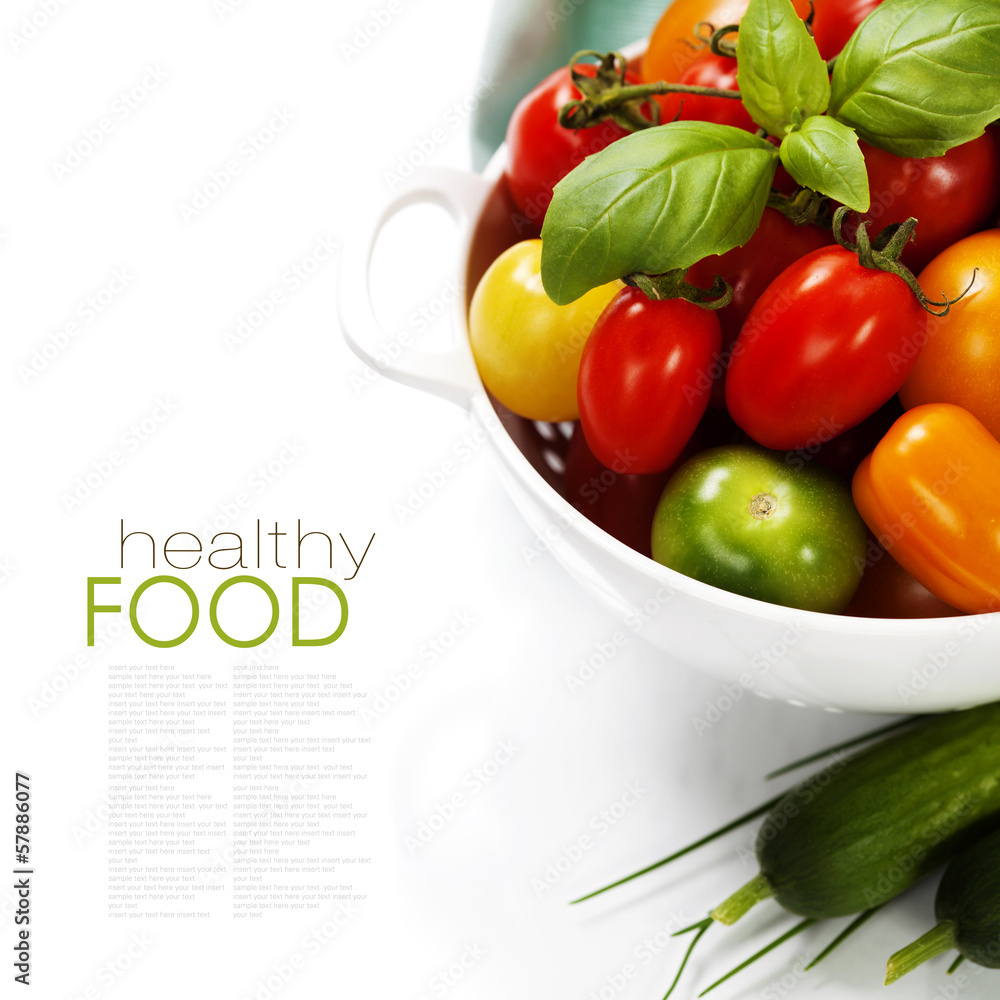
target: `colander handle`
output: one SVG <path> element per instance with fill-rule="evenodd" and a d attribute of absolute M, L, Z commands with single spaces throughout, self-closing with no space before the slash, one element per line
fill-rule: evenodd
<path fill-rule="evenodd" d="M 375 315 L 371 298 L 370 273 L 373 250 L 383 227 L 400 211 L 413 204 L 429 203 L 442 206 L 459 226 L 460 264 L 456 309 L 463 310 L 466 298 L 464 267 L 473 228 L 491 188 L 491 183 L 477 174 L 445 168 L 427 168 L 412 186 L 401 192 L 389 203 L 355 247 L 348 247 L 341 261 L 338 306 L 341 327 L 346 341 L 355 354 L 373 369 L 403 384 L 433 393 L 468 409 L 480 384 L 467 339 L 461 335 L 449 350 L 441 353 L 421 352 L 417 346 L 394 358 L 386 357 L 391 337 L 380 325 Z"/>

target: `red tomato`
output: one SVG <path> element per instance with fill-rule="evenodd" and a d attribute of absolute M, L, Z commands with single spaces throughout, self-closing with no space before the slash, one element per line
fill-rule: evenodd
<path fill-rule="evenodd" d="M 637 475 L 624 472 L 628 461 L 614 462 L 611 468 L 606 467 L 591 453 L 579 423 L 574 430 L 566 457 L 565 494 L 568 501 L 587 518 L 623 543 L 647 556 L 651 555 L 651 530 L 654 512 L 670 474 L 670 470 L 656 475 Z"/>
<path fill-rule="evenodd" d="M 624 463 L 617 463 L 611 468 L 604 466 L 590 451 L 580 425 L 576 425 L 565 458 L 564 496 L 581 513 L 611 535 L 642 554 L 651 556 L 651 530 L 655 511 L 667 482 L 679 465 L 705 449 L 742 440 L 743 435 L 724 411 L 711 410 L 707 412 L 689 441 L 671 467 L 664 472 L 652 475 L 639 475 L 616 471 L 624 468 Z"/>
<path fill-rule="evenodd" d="M 919 618 L 952 617 L 965 614 L 937 598 L 903 568 L 869 535 L 868 560 L 861 582 L 851 601 L 842 613 L 846 615 L 859 617 L 912 619 Z"/>
<path fill-rule="evenodd" d="M 770 283 L 786 268 L 807 253 L 833 242 L 832 232 L 813 225 L 795 226 L 785 215 L 769 207 L 764 211 L 759 228 L 747 243 L 720 256 L 710 256 L 692 267 L 686 275 L 689 281 L 699 287 L 709 288 L 717 275 L 721 275 L 733 288 L 734 296 L 731 304 L 717 312 L 722 332 L 722 353 L 716 373 L 716 381 L 711 403 L 722 408 L 724 404 L 724 376 L 729 352 L 754 304 Z"/>
<path fill-rule="evenodd" d="M 600 462 L 621 472 L 647 474 L 662 472 L 673 464 L 696 428 L 706 408 L 712 384 L 710 370 L 717 358 L 721 344 L 719 321 L 713 313 L 680 299 L 651 300 L 639 289 L 625 288 L 619 292 L 600 316 L 584 347 L 577 389 L 581 424 L 589 446 Z"/>
<path fill-rule="evenodd" d="M 812 26 L 814 38 L 823 58 L 829 60 L 838 55 L 858 26 L 883 0 L 814 0 L 815 13 Z"/>
<path fill-rule="evenodd" d="M 995 131 L 989 128 L 983 136 L 948 151 L 944 156 L 920 159 L 900 157 L 860 142 L 867 164 L 872 203 L 870 210 L 861 218 L 876 221 L 879 228 L 914 217 L 918 219 L 915 240 L 904 251 L 900 261 L 917 272 L 941 251 L 984 225 L 990 217 L 1000 195 L 1000 142 Z M 844 235 L 853 240 L 858 218 L 852 215 L 844 228 Z"/>
<path fill-rule="evenodd" d="M 893 396 L 885 405 L 856 426 L 806 451 L 807 455 L 815 454 L 816 461 L 838 474 L 849 483 L 862 460 L 869 455 L 904 411 L 898 396 Z M 795 457 L 801 456 L 802 452 L 795 452 Z M 795 461 L 790 456 L 789 461 Z"/>
<path fill-rule="evenodd" d="M 661 108 L 661 123 L 676 120 L 698 120 L 714 122 L 756 132 L 757 127 L 740 101 L 728 98 L 677 94 L 670 94 L 655 97 Z M 705 51 L 697 57 L 678 82 L 685 85 L 737 90 L 737 61 Z"/>
<path fill-rule="evenodd" d="M 891 273 L 864 268 L 852 252 L 836 245 L 809 253 L 781 273 L 755 304 L 733 348 L 726 381 L 726 403 L 735 422 L 763 447 L 784 450 L 806 448 L 846 431 L 874 413 L 898 391 L 916 359 L 908 347 L 926 324 L 926 314 L 905 282 Z"/>
<path fill-rule="evenodd" d="M 589 155 L 599 151 L 629 133 L 610 120 L 589 128 L 574 131 L 559 125 L 558 118 L 559 110 L 568 102 L 581 99 L 582 95 L 574 84 L 568 67 L 562 67 L 549 76 L 523 98 L 515 109 L 509 122 L 506 135 L 509 163 L 507 174 L 511 193 L 519 209 L 529 220 L 541 222 L 551 199 L 554 186 Z M 583 71 L 593 76 L 595 66 L 582 66 Z"/>

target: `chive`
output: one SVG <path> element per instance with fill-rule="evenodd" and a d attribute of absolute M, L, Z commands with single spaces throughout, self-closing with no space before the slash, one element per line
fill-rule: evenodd
<path fill-rule="evenodd" d="M 682 930 L 675 932 L 672 936 L 677 937 L 696 929 L 698 931 L 686 952 L 684 958 L 672 983 L 662 1000 L 668 1000 L 679 982 L 690 957 L 695 947 L 701 938 L 715 922 L 710 916 Z"/>
<path fill-rule="evenodd" d="M 806 966 L 804 971 L 808 971 L 824 959 L 866 922 L 880 909 L 882 905 L 864 911 L 853 921 L 814 959 Z"/>
<path fill-rule="evenodd" d="M 659 861 L 603 887 L 571 901 L 571 905 L 582 902 L 648 873 L 681 857 L 737 828 L 769 811 L 774 806 L 784 798 L 782 794 L 734 820 L 699 840 Z"/>
<path fill-rule="evenodd" d="M 770 952 L 817 922 L 816 918 L 807 918 L 769 944 L 718 980 L 699 994 L 699 998 L 704 996 L 729 979 Z"/>
<path fill-rule="evenodd" d="M 764 779 L 769 781 L 822 759 L 827 756 L 853 747 L 904 728 L 916 722 L 928 718 L 919 716 L 908 716 L 884 727 L 803 758 L 767 774 Z"/>

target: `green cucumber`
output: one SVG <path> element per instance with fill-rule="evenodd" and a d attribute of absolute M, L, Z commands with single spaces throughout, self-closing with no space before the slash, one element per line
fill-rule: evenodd
<path fill-rule="evenodd" d="M 936 894 L 935 913 L 938 923 L 930 932 L 892 956 L 887 965 L 886 984 L 892 983 L 925 961 L 947 951 L 957 949 L 960 956 L 986 968 L 1000 969 L 1000 830 L 980 841 L 957 856 L 945 871 Z"/>
<path fill-rule="evenodd" d="M 760 873 L 704 919 L 674 935 L 695 934 L 667 996 L 673 992 L 695 946 L 714 923 L 733 924 L 758 902 L 772 898 L 787 911 L 807 918 L 704 991 L 710 991 L 740 970 L 821 919 L 860 914 L 819 956 L 825 957 L 864 924 L 884 904 L 1000 826 L 1000 706 L 999 702 L 972 709 L 892 725 L 883 731 L 892 735 L 850 756 L 840 758 L 796 787 L 680 851 L 572 902 L 582 902 L 673 861 L 755 817 L 767 814 L 755 841 Z"/>
<path fill-rule="evenodd" d="M 771 897 L 789 912 L 814 919 L 846 916 L 879 907 L 1000 825 L 1000 702 L 965 711 L 938 716 L 896 732 L 893 736 L 829 767 L 792 789 L 773 807 L 763 823 L 755 842 L 760 874 L 711 913 L 716 920 L 732 924 L 758 902 Z"/>

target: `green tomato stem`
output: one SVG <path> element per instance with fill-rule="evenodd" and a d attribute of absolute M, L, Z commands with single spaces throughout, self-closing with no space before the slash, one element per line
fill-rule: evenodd
<path fill-rule="evenodd" d="M 669 83 L 662 81 L 639 84 L 627 84 L 625 73 L 626 61 L 620 53 L 601 53 L 591 50 L 585 50 L 575 54 L 570 62 L 571 76 L 584 98 L 566 103 L 560 110 L 558 122 L 564 127 L 575 130 L 591 127 L 610 118 L 623 128 L 633 132 L 659 125 L 659 106 L 649 100 L 654 96 L 675 93 L 741 99 L 740 91 Z M 574 67 L 589 57 L 597 57 L 600 61 L 593 77 L 577 71 Z M 644 115 L 641 108 L 649 104 L 651 117 Z"/>
<path fill-rule="evenodd" d="M 735 42 L 725 42 L 725 37 L 730 34 L 738 32 L 739 24 L 730 24 L 713 31 L 709 43 L 709 47 L 711 52 L 716 55 L 728 58 L 736 58 L 737 50 Z"/>
<path fill-rule="evenodd" d="M 723 308 L 731 303 L 734 295 L 734 289 L 720 275 L 716 275 L 713 285 L 708 289 L 701 289 L 685 280 L 686 269 L 679 269 L 656 275 L 649 275 L 639 272 L 627 276 L 623 279 L 627 285 L 639 288 L 650 300 L 657 301 L 675 298 L 679 298 L 710 311 L 714 311 Z"/>
<path fill-rule="evenodd" d="M 925 935 L 890 957 L 887 965 L 885 985 L 891 984 L 932 958 L 956 947 L 956 926 L 953 921 L 947 920 L 940 923 Z"/>
<path fill-rule="evenodd" d="M 974 270 L 972 278 L 965 290 L 954 299 L 949 299 L 945 294 L 940 302 L 929 299 L 911 271 L 899 262 L 899 257 L 905 247 L 913 237 L 918 221 L 912 216 L 906 222 L 889 226 L 873 241 L 869 235 L 866 222 L 860 222 L 857 228 L 855 243 L 850 243 L 842 233 L 843 220 L 850 209 L 842 205 L 834 215 L 833 226 L 834 237 L 840 246 L 858 255 L 859 262 L 865 268 L 894 274 L 906 283 L 923 309 L 938 318 L 947 315 L 951 307 L 968 293 L 975 281 L 978 269 Z"/>
<path fill-rule="evenodd" d="M 808 188 L 798 188 L 794 195 L 790 196 L 772 190 L 768 198 L 767 206 L 780 212 L 796 225 L 811 224 L 820 225 L 827 229 L 831 228 L 831 221 L 828 212 L 829 199 Z"/>

